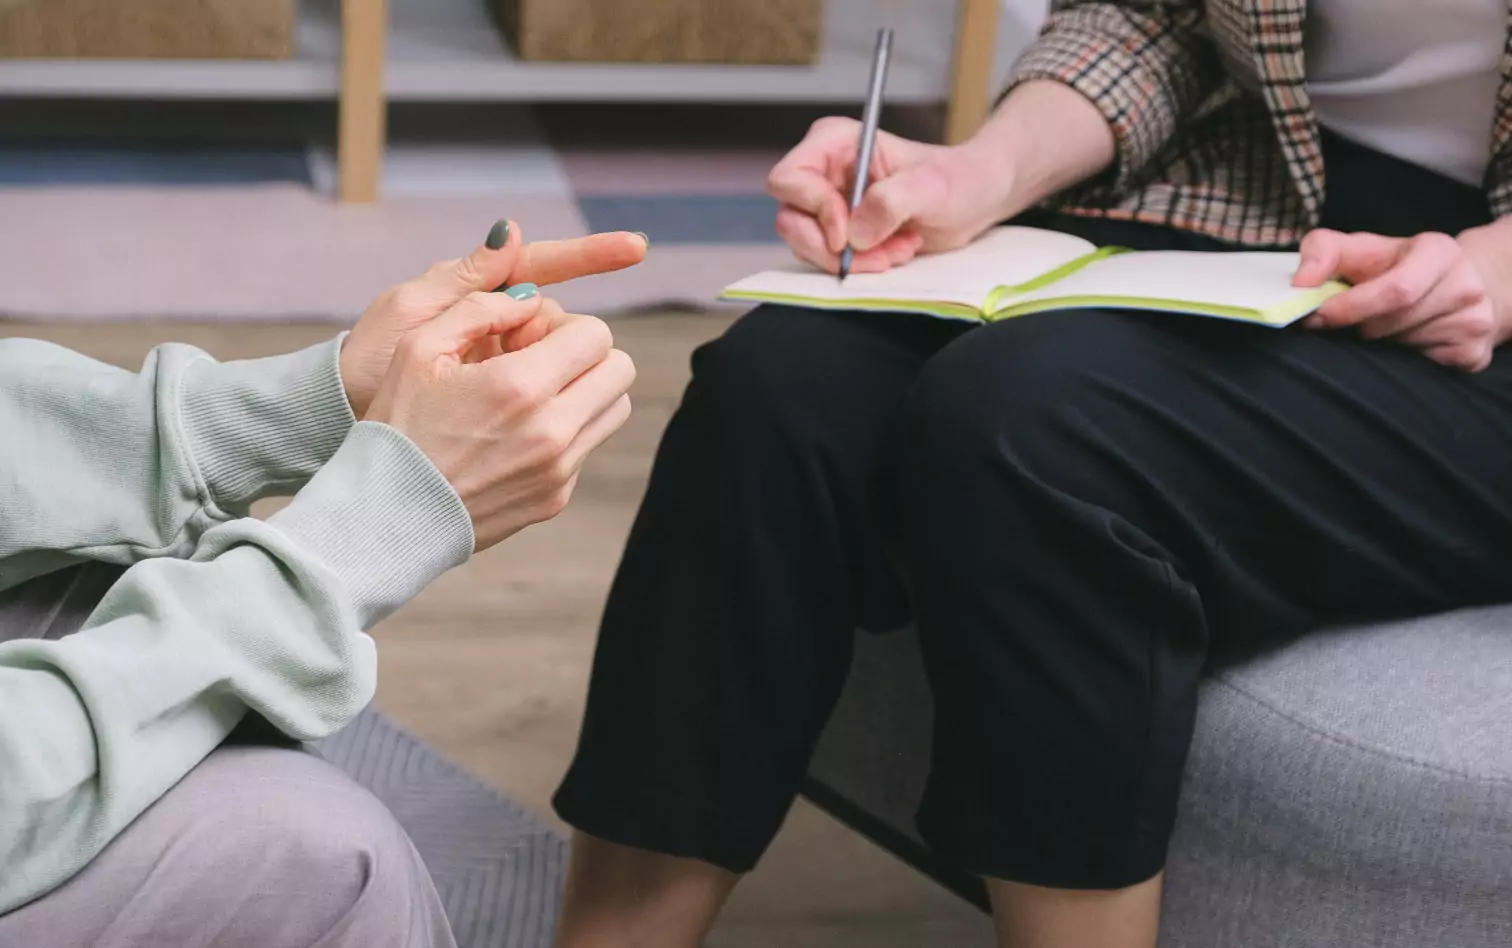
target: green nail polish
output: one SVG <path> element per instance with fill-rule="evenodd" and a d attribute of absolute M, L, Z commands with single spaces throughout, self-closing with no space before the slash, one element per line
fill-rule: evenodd
<path fill-rule="evenodd" d="M 533 298 L 537 296 L 539 292 L 538 287 L 532 283 L 523 283 L 510 287 L 505 291 L 508 296 L 517 301 L 525 301 Z"/>
<path fill-rule="evenodd" d="M 486 247 L 491 250 L 497 250 L 501 248 L 508 242 L 510 234 L 510 225 L 509 221 L 501 219 L 491 228 L 485 243 Z"/>
<path fill-rule="evenodd" d="M 641 237 L 646 244 L 648 249 L 651 242 L 649 236 L 643 232 L 634 232 L 637 236 Z"/>

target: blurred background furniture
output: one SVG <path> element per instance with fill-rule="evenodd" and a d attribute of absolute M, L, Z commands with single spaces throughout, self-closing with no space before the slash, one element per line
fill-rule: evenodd
<path fill-rule="evenodd" d="M 1512 606 L 1381 625 L 1320 632 L 1273 654 L 1216 670 L 1204 688 L 1167 875 L 1161 948 L 1213 948 L 1219 946 L 1310 948 L 1505 948 L 1512 939 L 1512 753 Z M 913 822 L 930 761 L 930 702 L 914 635 L 909 631 L 860 635 L 852 676 L 813 763 L 806 794 L 822 808 L 984 907 L 981 885 L 938 860 L 920 841 Z"/>
<path fill-rule="evenodd" d="M 817 61 L 825 0 L 618 0 L 490 0 L 497 19 L 514 53 L 525 61 L 753 64 L 811 66 Z"/>
<path fill-rule="evenodd" d="M 814 66 L 522 62 L 507 49 L 483 0 L 300 0 L 294 30 L 294 56 L 284 60 L 52 59 L 0 59 L 0 97 L 243 100 L 338 100 L 339 194 L 347 202 L 368 202 L 376 199 L 385 139 L 385 115 L 388 102 L 575 101 L 779 103 L 792 102 L 855 104 L 864 90 L 876 27 L 885 22 L 897 28 L 898 42 L 889 83 L 889 101 L 895 104 L 947 104 L 949 138 L 962 139 L 980 122 L 989 105 L 1001 0 L 825 0 L 821 50 Z"/>

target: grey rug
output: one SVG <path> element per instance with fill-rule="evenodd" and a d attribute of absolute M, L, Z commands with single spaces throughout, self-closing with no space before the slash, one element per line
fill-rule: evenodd
<path fill-rule="evenodd" d="M 316 745 L 319 752 L 380 798 L 409 833 L 432 875 L 454 929 L 459 948 L 547 948 L 550 944 L 559 907 L 567 844 L 533 815 L 413 738 L 380 713 L 369 708 L 346 729 Z"/>

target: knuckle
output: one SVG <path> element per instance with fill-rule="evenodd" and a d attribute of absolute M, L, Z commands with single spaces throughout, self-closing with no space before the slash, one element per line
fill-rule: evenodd
<path fill-rule="evenodd" d="M 1382 306 L 1393 311 L 1404 308 L 1417 300 L 1411 280 L 1407 276 L 1400 274 L 1394 274 L 1385 278 L 1382 283 L 1380 299 Z"/>
<path fill-rule="evenodd" d="M 463 257 L 454 262 L 450 268 L 456 279 L 466 286 L 473 286 L 480 285 L 483 281 L 483 274 L 479 269 L 475 260 L 471 257 Z"/>
<path fill-rule="evenodd" d="M 1466 328 L 1468 333 L 1477 340 L 1485 340 L 1492 336 L 1496 327 L 1496 322 L 1489 307 L 1477 307 L 1470 311 L 1466 318 Z"/>
<path fill-rule="evenodd" d="M 1475 371 L 1480 368 L 1485 360 L 1486 354 L 1482 346 L 1468 345 L 1455 348 L 1452 352 L 1450 359 L 1451 366 L 1466 371 Z"/>
<path fill-rule="evenodd" d="M 558 425 L 541 424 L 534 427 L 527 435 L 528 452 L 536 464 L 541 466 L 552 479 L 560 479 L 558 467 L 564 454 L 571 442 L 571 434 Z"/>
<path fill-rule="evenodd" d="M 552 519 L 564 512 L 570 504 L 572 490 L 570 486 L 565 485 L 546 496 L 541 505 L 541 514 L 543 519 L 548 520 Z"/>
<path fill-rule="evenodd" d="M 392 303 L 396 310 L 406 313 L 412 313 L 428 309 L 429 295 L 419 283 L 410 282 L 400 285 L 393 290 Z"/>
<path fill-rule="evenodd" d="M 1445 233 L 1437 232 L 1427 232 L 1415 236 L 1411 242 L 1426 251 L 1430 251 L 1437 255 L 1445 255 L 1449 254 L 1458 255 L 1459 251 L 1459 244 L 1452 237 Z"/>
<path fill-rule="evenodd" d="M 518 372 L 499 373 L 492 377 L 492 394 L 498 400 L 506 404 L 534 408 L 544 401 L 541 387 L 526 375 Z"/>
<path fill-rule="evenodd" d="M 814 135 L 832 135 L 850 129 L 854 120 L 846 117 L 830 115 L 819 118 L 810 125 L 810 133 Z"/>
<path fill-rule="evenodd" d="M 568 464 L 564 454 L 559 452 L 548 467 L 548 479 L 550 483 L 563 486 L 570 483 L 574 473 L 572 467 Z M 566 450 L 564 446 L 563 453 Z"/>
<path fill-rule="evenodd" d="M 638 371 L 633 359 L 624 350 L 614 349 L 608 354 L 607 361 L 611 368 L 616 371 L 625 389 L 629 388 L 637 378 Z"/>
<path fill-rule="evenodd" d="M 613 332 L 605 321 L 596 317 L 589 316 L 584 318 L 584 327 L 582 331 L 585 339 L 585 343 L 591 350 L 607 356 L 613 349 Z"/>
<path fill-rule="evenodd" d="M 1453 303 L 1460 308 L 1476 307 L 1487 301 L 1488 297 L 1485 285 L 1473 267 L 1467 264 L 1456 270 L 1454 281 Z"/>

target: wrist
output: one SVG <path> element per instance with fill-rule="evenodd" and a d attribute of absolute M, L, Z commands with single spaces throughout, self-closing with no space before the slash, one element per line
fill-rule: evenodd
<path fill-rule="evenodd" d="M 364 383 L 360 361 L 354 352 L 351 342 L 352 335 L 348 333 L 341 339 L 338 357 L 338 370 L 342 386 L 352 413 L 356 419 L 362 419 L 366 415 L 375 393 L 372 386 Z"/>
<path fill-rule="evenodd" d="M 976 136 L 960 147 L 972 157 L 997 186 L 990 196 L 997 201 L 1004 217 L 1013 216 L 1107 170 L 1115 159 L 1116 145 L 1111 127 L 1091 101 L 1064 83 L 1047 79 L 1028 79 L 1013 88 Z"/>
<path fill-rule="evenodd" d="M 960 145 L 953 146 L 947 166 L 952 177 L 951 188 L 974 194 L 991 213 L 993 220 L 1005 220 L 1017 215 L 1035 201 L 1019 197 L 1017 147 L 1006 122 L 988 122 L 979 133 Z"/>
<path fill-rule="evenodd" d="M 1496 322 L 1498 345 L 1512 338 L 1512 218 L 1462 232 L 1456 239 L 1482 279 Z"/>

